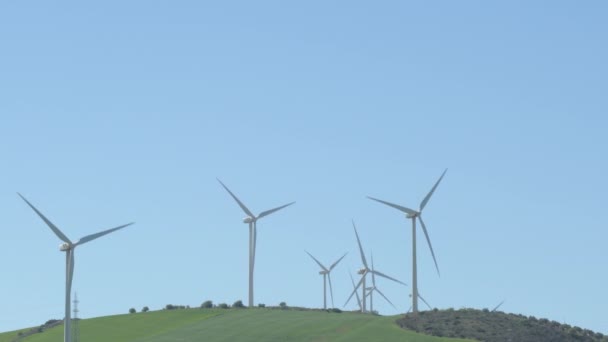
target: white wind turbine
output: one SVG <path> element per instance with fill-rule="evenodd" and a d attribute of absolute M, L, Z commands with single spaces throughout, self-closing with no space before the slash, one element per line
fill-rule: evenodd
<path fill-rule="evenodd" d="M 504 304 L 505 300 L 502 301 L 496 306 L 491 310 L 491 312 L 495 312 Z"/>
<path fill-rule="evenodd" d="M 412 220 L 412 257 L 413 261 L 412 292 L 412 305 L 414 314 L 418 313 L 418 303 L 417 274 L 417 264 L 416 259 L 417 255 L 416 248 L 416 219 L 419 219 L 421 225 L 431 252 L 436 268 L 438 275 L 440 275 L 439 269 L 437 263 L 429 236 L 425 225 L 421 215 L 424 208 L 447 171 L 446 169 L 420 204 L 419 210 L 418 211 L 385 201 L 368 196 L 369 199 L 382 203 L 405 213 L 407 218 Z"/>
<path fill-rule="evenodd" d="M 418 296 L 421 301 L 430 309 L 428 310 L 432 310 L 432 308 L 428 303 L 420 294 L 419 292 L 418 295 Z M 408 313 L 412 310 L 412 306 L 411 305 L 407 312 Z M 410 296 L 411 298 L 411 295 Z"/>
<path fill-rule="evenodd" d="M 357 272 L 361 275 L 361 279 L 356 286 L 354 290 L 348 298 L 344 305 L 346 306 L 359 287 L 362 286 L 362 296 L 361 312 L 365 313 L 367 308 L 366 303 L 366 277 L 368 273 L 374 274 L 385 278 L 399 283 L 405 285 L 406 284 L 396 279 L 382 273 L 374 269 L 369 268 L 365 257 L 361 243 L 356 229 L 354 221 L 353 222 L 353 226 L 356 236 L 360 252 L 362 264 L 363 262 L 364 267 Z"/>
<path fill-rule="evenodd" d="M 96 239 L 100 237 L 131 225 L 134 222 L 120 226 L 83 237 L 74 243 L 64 234 L 26 199 L 19 193 L 18 194 L 38 215 L 64 243 L 60 245 L 60 251 L 66 252 L 66 277 L 65 300 L 64 340 L 64 342 L 71 342 L 71 319 L 70 304 L 71 290 L 74 268 L 74 252 L 76 247 L 85 243 Z"/>
<path fill-rule="evenodd" d="M 374 311 L 373 304 L 373 292 L 378 292 L 393 308 L 397 309 L 393 303 L 384 295 L 376 285 L 375 276 L 375 272 L 370 272 L 372 273 L 371 278 L 372 276 L 372 286 L 367 288 L 367 294 L 370 298 L 370 310 L 373 314 Z M 374 266 L 373 257 L 373 253 L 371 256 L 372 271 L 376 270 L 375 269 Z"/>
<path fill-rule="evenodd" d="M 357 291 L 356 292 L 357 288 L 356 286 L 353 278 L 351 273 L 349 271 L 349 274 L 353 288 L 353 290 L 356 296 L 360 311 L 363 311 L 363 309 L 362 305 L 361 300 Z"/>
<path fill-rule="evenodd" d="M 222 186 L 231 196 L 237 203 L 247 216 L 243 220 L 243 222 L 249 225 L 249 293 L 248 306 L 253 307 L 254 298 L 253 287 L 253 279 L 255 258 L 257 237 L 257 220 L 269 215 L 277 211 L 295 203 L 293 202 L 268 210 L 262 212 L 256 216 L 223 184 L 218 178 L 217 180 Z"/>
<path fill-rule="evenodd" d="M 327 309 L 326 300 L 326 288 L 327 280 L 329 280 L 330 292 L 332 303 L 332 307 L 334 307 L 333 292 L 330 273 L 341 260 L 345 257 L 347 253 L 346 253 L 340 258 L 336 261 L 328 268 L 319 262 L 316 258 L 306 251 L 306 252 L 322 269 L 319 274 L 323 275 L 323 301 L 324 309 Z"/>

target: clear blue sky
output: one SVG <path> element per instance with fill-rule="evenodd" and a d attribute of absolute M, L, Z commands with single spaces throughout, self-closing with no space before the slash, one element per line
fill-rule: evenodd
<path fill-rule="evenodd" d="M 361 266 L 350 221 L 355 218 L 366 252 L 373 252 L 377 269 L 411 284 L 411 242 L 408 222 L 398 212 L 366 199 L 366 194 L 415 208 L 446 166 L 450 170 L 424 211 L 442 275 L 437 277 L 425 240 L 419 239 L 419 284 L 421 293 L 435 308 L 492 307 L 504 299 L 504 311 L 547 318 L 608 333 L 606 284 L 608 259 L 606 206 L 608 78 L 608 5 L 602 1 L 503 1 L 371 2 L 363 1 L 311 1 L 287 4 L 283 1 L 229 1 L 214 4 L 191 1 L 105 1 L 101 4 L 3 1 L 0 5 L 0 218 L 0 262 L 3 272 L 0 302 L 0 332 L 35 325 L 63 316 L 64 255 L 58 251 L 59 240 L 15 193 L 20 191 L 72 239 L 134 220 L 137 225 L 77 248 L 74 287 L 81 300 L 81 318 L 126 313 L 130 307 L 158 309 L 169 303 L 196 306 L 208 298 L 217 303 L 247 299 L 247 231 L 242 212 L 214 179 L 219 176 L 255 213 L 294 200 L 297 204 L 260 221 L 256 269 L 256 303 L 322 306 L 322 279 L 305 249 L 327 264 L 349 251 L 333 275 L 336 305 L 342 307 L 351 287 L 347 273 Z M 378 298 L 375 305 L 384 315 L 408 311 L 410 289 L 381 279 L 378 286 L 399 307 L 397 312 Z"/>

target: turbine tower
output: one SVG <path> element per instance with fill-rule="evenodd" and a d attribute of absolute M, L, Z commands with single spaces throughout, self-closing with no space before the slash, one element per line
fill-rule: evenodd
<path fill-rule="evenodd" d="M 222 186 L 237 203 L 247 216 L 243 220 L 244 223 L 248 224 L 249 228 L 249 295 L 248 306 L 251 308 L 254 304 L 253 278 L 256 248 L 257 234 L 257 221 L 262 218 L 291 205 L 296 202 L 293 202 L 268 210 L 262 212 L 256 216 L 233 194 L 221 180 L 217 179 Z"/>
<path fill-rule="evenodd" d="M 327 280 L 329 280 L 330 291 L 332 303 L 332 307 L 334 307 L 333 292 L 330 273 L 339 262 L 345 257 L 347 253 L 346 253 L 340 258 L 336 261 L 328 268 L 319 262 L 316 258 L 306 251 L 306 252 L 322 269 L 319 274 L 323 275 L 323 301 L 324 309 L 327 309 L 326 294 L 326 290 Z"/>
<path fill-rule="evenodd" d="M 71 342 L 71 319 L 70 304 L 71 290 L 74 268 L 74 252 L 76 247 L 123 228 L 133 224 L 133 222 L 83 237 L 74 243 L 57 227 L 39 211 L 24 197 L 18 193 L 18 194 L 35 212 L 64 243 L 60 245 L 60 251 L 66 252 L 66 277 L 65 300 L 64 340 L 64 342 Z"/>
<path fill-rule="evenodd" d="M 431 252 L 438 275 L 440 275 L 438 266 L 427 230 L 421 215 L 423 210 L 447 171 L 446 168 L 440 177 L 429 192 L 421 202 L 418 211 L 402 206 L 368 196 L 369 199 L 373 200 L 394 208 L 406 214 L 406 218 L 412 220 L 412 257 L 413 261 L 412 272 L 412 306 L 414 314 L 417 314 L 418 310 L 418 298 L 419 298 L 417 286 L 417 263 L 416 259 L 417 255 L 416 248 L 416 219 L 419 219 L 421 225 Z"/>
<path fill-rule="evenodd" d="M 369 269 L 358 234 L 356 228 L 355 224 L 353 219 L 353 226 L 356 236 L 360 252 L 362 264 L 363 263 L 364 267 L 357 272 L 361 275 L 361 279 L 356 286 L 354 290 L 348 298 L 344 306 L 346 306 L 359 287 L 362 286 L 362 296 L 361 312 L 365 313 L 367 308 L 366 303 L 366 277 L 368 273 L 374 274 L 385 278 L 399 283 L 405 285 L 406 284 L 396 279 L 382 273 L 374 269 Z"/>

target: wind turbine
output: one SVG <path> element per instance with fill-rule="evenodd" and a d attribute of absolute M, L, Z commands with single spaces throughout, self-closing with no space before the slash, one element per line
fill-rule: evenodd
<path fill-rule="evenodd" d="M 496 312 L 502 305 L 505 301 L 504 299 L 503 301 L 502 301 L 495 307 L 490 311 L 492 312 Z"/>
<path fill-rule="evenodd" d="M 416 249 L 416 219 L 419 220 L 423 230 L 432 255 L 438 275 L 440 274 L 437 262 L 427 230 L 421 215 L 423 210 L 447 171 L 446 168 L 440 177 L 429 192 L 421 202 L 418 211 L 402 206 L 368 196 L 369 199 L 376 201 L 394 208 L 405 213 L 407 218 L 412 220 L 412 256 L 413 262 L 412 289 L 412 305 L 414 314 L 418 313 L 418 303 L 417 274 L 417 264 L 416 260 L 417 256 Z"/>
<path fill-rule="evenodd" d="M 330 291 L 332 302 L 332 307 L 334 307 L 333 295 L 333 291 L 332 286 L 330 273 L 339 262 L 345 257 L 347 253 L 346 253 L 340 258 L 336 261 L 328 268 L 319 262 L 316 258 L 306 251 L 306 252 L 322 269 L 319 274 L 323 275 L 323 293 L 324 293 L 323 297 L 324 309 L 327 309 L 326 300 L 326 288 L 327 280 L 329 280 Z"/>
<path fill-rule="evenodd" d="M 418 298 L 430 309 L 428 310 L 432 310 L 432 308 L 428 303 L 420 294 L 419 292 L 418 294 Z M 412 310 L 412 306 L 411 305 L 407 312 L 408 313 Z M 410 296 L 411 298 L 411 295 Z"/>
<path fill-rule="evenodd" d="M 247 216 L 243 220 L 243 222 L 249 225 L 249 298 L 248 307 L 253 307 L 254 298 L 253 287 L 253 278 L 256 248 L 257 234 L 257 220 L 269 215 L 277 211 L 295 203 L 293 202 L 268 210 L 262 212 L 256 216 L 232 193 L 218 178 L 217 180 L 222 186 L 231 196 L 237 203 Z"/>
<path fill-rule="evenodd" d="M 393 303 L 384 295 L 376 285 L 375 277 L 375 273 L 373 272 L 372 273 L 371 275 L 372 279 L 372 286 L 367 288 L 367 294 L 370 298 L 370 310 L 373 314 L 374 311 L 373 306 L 373 292 L 378 292 L 393 308 L 397 309 Z M 373 257 L 373 253 L 371 256 L 372 270 L 373 271 L 375 270 L 374 266 Z"/>
<path fill-rule="evenodd" d="M 74 243 L 49 220 L 39 211 L 24 197 L 18 193 L 18 194 L 37 214 L 64 243 L 60 245 L 60 251 L 66 252 L 66 277 L 65 300 L 65 310 L 64 333 L 64 342 L 71 342 L 71 319 L 70 304 L 71 290 L 74 268 L 74 252 L 76 247 L 123 228 L 133 224 L 133 222 L 83 237 Z"/>
<path fill-rule="evenodd" d="M 357 288 L 355 284 L 354 280 L 351 273 L 349 271 L 349 274 L 353 288 L 354 292 L 356 296 L 360 311 L 363 312 L 363 309 L 362 304 L 358 293 L 357 290 L 356 292 Z"/>
<path fill-rule="evenodd" d="M 361 275 L 361 279 L 356 286 L 353 292 L 348 298 L 345 304 L 346 305 L 350 300 L 360 286 L 362 286 L 362 299 L 361 312 L 364 313 L 366 312 L 366 277 L 368 273 L 374 274 L 385 278 L 399 283 L 405 285 L 406 284 L 396 279 L 382 273 L 374 269 L 369 269 L 358 234 L 356 228 L 354 221 L 352 222 L 353 226 L 356 236 L 360 252 L 362 264 L 363 262 L 364 267 L 357 272 Z"/>

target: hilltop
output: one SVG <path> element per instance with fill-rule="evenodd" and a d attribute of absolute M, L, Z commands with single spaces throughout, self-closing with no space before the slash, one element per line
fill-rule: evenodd
<path fill-rule="evenodd" d="M 79 320 L 81 341 L 94 342 L 126 342 L 213 341 L 357 341 L 365 342 L 374 341 L 451 342 L 472 342 L 469 340 L 429 336 L 400 328 L 395 322 L 398 316 L 380 316 L 346 312 L 341 313 L 316 310 L 274 309 L 267 308 L 245 309 L 200 309 L 163 310 Z M 63 324 L 41 332 L 17 341 L 22 342 L 54 342 L 63 340 Z M 16 341 L 19 331 L 0 334 L 0 342 L 9 342 Z"/>

